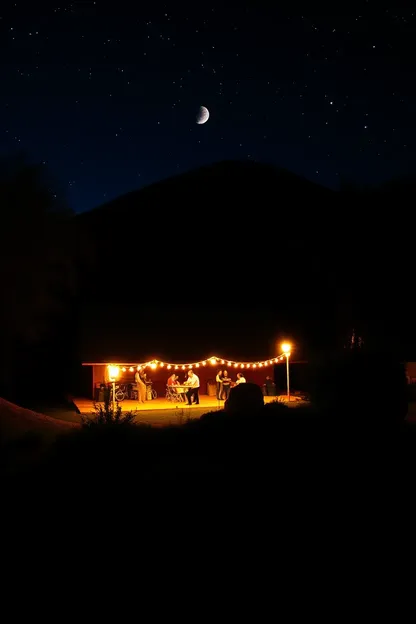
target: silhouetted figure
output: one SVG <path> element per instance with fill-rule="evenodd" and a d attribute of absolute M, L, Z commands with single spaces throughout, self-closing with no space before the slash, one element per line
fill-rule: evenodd
<path fill-rule="evenodd" d="M 272 380 L 270 376 L 267 376 L 263 388 L 264 386 L 264 392 L 266 396 L 276 396 L 276 386 L 273 380 Z"/>
<path fill-rule="evenodd" d="M 258 385 L 250 383 L 242 383 L 233 388 L 230 393 L 228 399 L 225 404 L 225 410 L 229 413 L 254 413 L 264 407 L 264 398 L 261 389 Z"/>

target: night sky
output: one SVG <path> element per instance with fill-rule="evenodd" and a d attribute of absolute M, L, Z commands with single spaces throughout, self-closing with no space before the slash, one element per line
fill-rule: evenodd
<path fill-rule="evenodd" d="M 198 166 L 223 159 L 248 159 L 273 163 L 327 186 L 337 188 L 341 180 L 372 184 L 409 172 L 415 159 L 415 109 L 416 9 L 401 9 L 399 3 L 373 0 L 335 4 L 332 17 L 311 13 L 313 2 L 292 12 L 287 8 L 268 8 L 265 2 L 238 2 L 238 9 L 225 2 L 189 3 L 142 3 L 64 2 L 51 3 L 3 2 L 0 10 L 1 88 L 0 150 L 22 150 L 37 161 L 45 162 L 56 179 L 56 188 L 65 191 L 75 211 L 84 211 L 124 193 Z M 195 124 L 199 106 L 207 106 L 211 117 L 205 125 Z"/>

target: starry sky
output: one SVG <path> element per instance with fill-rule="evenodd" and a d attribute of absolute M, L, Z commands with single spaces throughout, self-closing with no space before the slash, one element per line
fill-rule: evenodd
<path fill-rule="evenodd" d="M 399 175 L 414 173 L 416 124 L 415 109 L 416 9 L 409 3 L 368 0 L 336 3 L 331 16 L 312 12 L 314 3 L 273 3 L 260 1 L 223 2 L 191 3 L 186 2 L 114 3 L 97 1 L 28 3 L 3 0 L 0 10 L 1 89 L 0 94 L 0 148 L 2 153 L 20 150 L 48 167 L 58 190 L 66 194 L 74 210 L 83 212 L 129 191 L 199 166 L 224 159 L 248 159 L 276 164 L 333 189 L 343 181 L 374 185 Z M 200 105 L 210 110 L 210 120 L 201 126 L 195 123 Z"/>

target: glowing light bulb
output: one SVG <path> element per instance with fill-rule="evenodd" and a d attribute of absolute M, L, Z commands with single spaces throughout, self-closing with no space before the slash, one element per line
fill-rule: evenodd
<path fill-rule="evenodd" d="M 172 368 L 170 364 L 167 366 L 168 371 L 169 370 Z"/>
<path fill-rule="evenodd" d="M 230 366 L 232 366 L 232 362 L 230 360 L 227 365 Z"/>
<path fill-rule="evenodd" d="M 188 369 L 192 369 L 192 365 L 190 363 L 188 366 Z"/>
<path fill-rule="evenodd" d="M 206 361 L 203 361 L 202 364 L 204 366 L 206 366 Z"/>
<path fill-rule="evenodd" d="M 241 364 L 241 368 L 244 369 L 245 367 L 245 365 L 243 364 Z"/>
<path fill-rule="evenodd" d="M 160 367 L 164 367 L 164 363 L 162 361 L 160 364 Z"/>
<path fill-rule="evenodd" d="M 221 360 L 221 364 L 224 364 L 225 363 L 224 360 Z"/>
<path fill-rule="evenodd" d="M 108 367 L 109 380 L 114 381 L 118 379 L 120 371 L 120 369 L 118 366 L 110 365 Z"/>
<path fill-rule="evenodd" d="M 126 368 L 124 367 L 120 370 L 122 370 L 122 372 L 126 372 Z"/>
<path fill-rule="evenodd" d="M 217 362 L 218 361 L 214 358 L 210 358 L 212 359 L 210 361 L 211 365 L 215 365 Z"/>
<path fill-rule="evenodd" d="M 196 365 L 196 368 L 199 368 L 200 366 L 200 365 L 198 362 Z"/>
<path fill-rule="evenodd" d="M 185 365 L 183 365 L 182 368 L 182 370 L 185 370 Z"/>
<path fill-rule="evenodd" d="M 178 369 L 178 365 L 176 365 L 175 368 L 176 371 Z"/>
<path fill-rule="evenodd" d="M 234 368 L 237 368 L 238 366 L 238 365 L 236 362 L 234 365 Z"/>
<path fill-rule="evenodd" d="M 131 366 L 129 369 L 130 372 L 133 372 L 134 370 L 133 366 L 132 368 Z"/>
<path fill-rule="evenodd" d="M 152 362 L 150 366 L 152 370 L 156 369 L 157 365 L 155 362 Z"/>

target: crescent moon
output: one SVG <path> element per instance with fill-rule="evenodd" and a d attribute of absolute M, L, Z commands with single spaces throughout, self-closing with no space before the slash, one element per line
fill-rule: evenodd
<path fill-rule="evenodd" d="M 202 106 L 201 106 L 198 112 L 196 123 L 200 125 L 205 123 L 208 121 L 209 117 L 210 116 L 209 111 L 206 107 Z"/>

